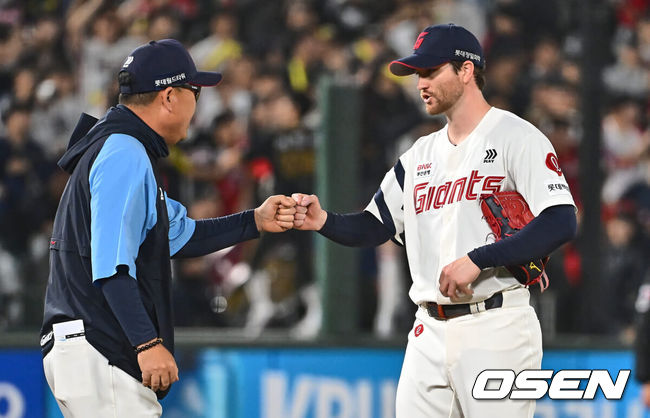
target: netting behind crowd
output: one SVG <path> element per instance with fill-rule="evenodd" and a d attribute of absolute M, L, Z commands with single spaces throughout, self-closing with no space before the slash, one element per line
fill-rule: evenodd
<path fill-rule="evenodd" d="M 486 55 L 487 84 L 484 93 L 490 104 L 525 117 L 546 134 L 554 146 L 579 208 L 580 202 L 579 164 L 602 164 L 606 176 L 602 190 L 604 233 L 602 241 L 608 302 L 584 300 L 579 238 L 554 252 L 549 265 L 552 287 L 537 303 L 544 326 L 554 332 L 586 332 L 579 317 L 580 304 L 595 303 L 608 310 L 611 321 L 601 330 L 626 342 L 633 340 L 634 304 L 638 288 L 647 275 L 650 234 L 650 143 L 648 93 L 650 86 L 650 2 L 641 0 L 608 2 L 605 32 L 607 63 L 602 75 L 606 105 L 602 117 L 603 160 L 580 162 L 577 150 L 581 139 L 579 99 L 581 46 L 577 1 L 537 0 L 334 1 L 246 0 L 60 0 L 38 1 L 0 0 L 0 330 L 31 329 L 40 326 L 43 296 L 48 272 L 48 243 L 53 218 L 67 175 L 55 165 L 82 110 L 98 118 L 117 101 L 117 72 L 130 51 L 151 39 L 177 38 L 187 46 L 200 69 L 221 71 L 225 78 L 217 88 L 203 89 L 188 139 L 172 149 L 163 169 L 168 195 L 184 203 L 193 218 L 215 217 L 251 208 L 273 193 L 315 192 L 315 139 L 319 124 L 317 85 L 323 76 L 360 86 L 363 98 L 361 150 L 358 163 L 362 174 L 358 205 L 361 211 L 396 158 L 420 136 L 444 126 L 444 118 L 426 116 L 413 77 L 397 78 L 387 73 L 387 62 L 410 53 L 419 31 L 430 24 L 453 22 L 466 27 L 482 41 Z M 312 264 L 313 234 L 294 232 L 267 236 L 200 258 L 174 262 L 176 325 L 185 326 L 239 327 L 254 335 L 270 328 L 290 329 L 298 338 L 317 335 L 321 313 Z M 388 337 L 410 327 L 413 307 L 406 295 L 409 279 L 403 250 L 389 243 L 379 248 L 362 250 L 359 277 L 363 289 L 359 306 L 362 329 Z"/>

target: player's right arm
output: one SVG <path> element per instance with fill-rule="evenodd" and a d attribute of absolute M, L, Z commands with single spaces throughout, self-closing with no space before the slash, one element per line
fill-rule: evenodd
<path fill-rule="evenodd" d="M 399 244 L 403 244 L 402 237 L 404 231 L 403 206 L 404 169 L 400 158 L 391 170 L 387 172 L 376 194 L 363 212 L 348 214 L 339 214 L 326 211 L 321 207 L 317 196 L 297 193 L 292 195 L 297 204 L 294 219 L 294 228 L 302 230 L 315 230 L 331 240 L 344 245 L 356 247 L 369 247 L 381 245 L 391 238 Z"/>
<path fill-rule="evenodd" d="M 326 211 L 321 208 L 317 195 L 307 195 L 296 193 L 292 195 L 297 204 L 294 219 L 294 228 L 301 230 L 313 230 L 317 231 L 327 238 L 340 244 L 353 247 L 371 247 L 381 245 L 392 237 L 391 231 L 369 212 L 365 211 L 351 214 L 340 214 Z"/>
<path fill-rule="evenodd" d="M 370 247 L 377 246 L 389 240 L 392 234 L 381 222 L 370 213 L 366 211 L 348 214 L 340 214 L 326 211 L 321 208 L 317 195 L 306 195 L 295 192 L 292 196 L 296 203 L 296 212 L 294 216 L 294 228 L 301 230 L 315 230 L 327 238 L 340 244 L 353 247 Z"/>

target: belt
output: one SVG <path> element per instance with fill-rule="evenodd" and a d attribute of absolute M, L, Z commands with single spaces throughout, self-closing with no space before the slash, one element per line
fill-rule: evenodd
<path fill-rule="evenodd" d="M 441 305 L 434 302 L 425 302 L 420 305 L 427 310 L 429 316 L 439 320 L 446 320 L 473 313 L 482 312 L 488 310 L 502 307 L 503 303 L 503 294 L 500 292 L 493 295 L 489 298 L 480 302 L 464 304 L 453 304 Z"/>

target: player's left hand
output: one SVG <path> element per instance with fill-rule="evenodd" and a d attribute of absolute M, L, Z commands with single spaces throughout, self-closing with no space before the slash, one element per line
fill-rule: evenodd
<path fill-rule="evenodd" d="M 442 270 L 439 280 L 439 288 L 442 295 L 450 298 L 455 303 L 472 295 L 473 291 L 470 287 L 471 283 L 475 281 L 480 272 L 479 267 L 475 265 L 467 255 L 464 256 L 445 266 Z"/>
<path fill-rule="evenodd" d="M 293 228 L 294 218 L 296 211 L 295 207 L 296 203 L 294 199 L 281 195 L 275 195 L 268 197 L 264 203 L 254 210 L 255 223 L 258 231 L 277 232 L 283 232 L 289 229 Z"/>

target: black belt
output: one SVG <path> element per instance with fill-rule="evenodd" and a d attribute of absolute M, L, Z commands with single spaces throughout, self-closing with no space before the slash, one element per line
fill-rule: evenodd
<path fill-rule="evenodd" d="M 458 317 L 472 313 L 471 305 L 475 305 L 475 309 L 474 312 L 478 312 L 501 307 L 503 304 L 503 294 L 500 292 L 481 302 L 465 304 L 453 304 L 441 305 L 434 302 L 425 302 L 421 305 L 427 310 L 429 316 L 439 320 L 446 320 Z M 483 309 L 481 305 L 482 303 L 486 306 Z"/>

